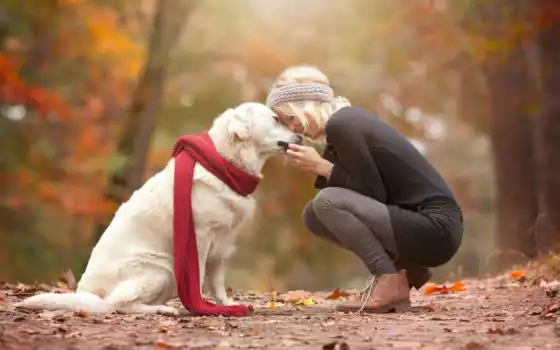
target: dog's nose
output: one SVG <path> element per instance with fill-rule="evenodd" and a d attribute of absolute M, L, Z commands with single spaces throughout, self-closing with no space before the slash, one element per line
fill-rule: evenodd
<path fill-rule="evenodd" d="M 294 143 L 300 145 L 301 145 L 303 141 L 303 138 L 299 135 L 295 135 L 294 139 Z"/>

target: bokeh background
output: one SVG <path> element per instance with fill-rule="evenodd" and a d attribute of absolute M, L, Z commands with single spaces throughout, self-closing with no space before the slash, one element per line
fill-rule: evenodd
<path fill-rule="evenodd" d="M 2 0 L 0 4 L 0 279 L 26 282 L 55 280 L 61 268 L 70 267 L 79 277 L 92 247 L 118 205 L 147 178 L 164 167 L 176 137 L 205 130 L 217 114 L 243 101 L 264 101 L 269 84 L 280 71 L 293 64 L 313 64 L 327 73 L 337 94 L 347 96 L 354 105 L 368 108 L 404 133 L 437 167 L 453 189 L 465 213 L 465 230 L 463 247 L 451 262 L 435 270 L 436 280 L 481 276 L 554 250 L 560 219 L 560 40 L 560 1 L 539 0 L 344 0 Z M 367 273 L 355 257 L 312 236 L 302 225 L 299 214 L 306 202 L 314 196 L 313 177 L 286 166 L 280 157 L 266 164 L 264 182 L 257 192 L 259 207 L 255 228 L 240 239 L 238 252 L 230 263 L 227 284 L 235 288 L 272 289 L 323 289 L 359 285 Z"/>

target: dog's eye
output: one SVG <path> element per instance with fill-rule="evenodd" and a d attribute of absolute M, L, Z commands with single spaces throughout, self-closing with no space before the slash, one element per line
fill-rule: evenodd
<path fill-rule="evenodd" d="M 280 123 L 280 120 L 278 116 L 273 116 L 273 119 L 278 123 Z"/>

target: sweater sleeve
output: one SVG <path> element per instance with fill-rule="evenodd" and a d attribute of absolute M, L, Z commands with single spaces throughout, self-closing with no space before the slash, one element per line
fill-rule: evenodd
<path fill-rule="evenodd" d="M 363 116 L 354 114 L 351 109 L 342 109 L 331 116 L 331 118 L 327 124 L 325 132 L 330 142 L 336 151 L 338 162 L 334 165 L 333 170 L 327 184 L 333 186 L 345 187 L 359 192 L 383 203 L 387 203 L 387 192 L 382 179 L 381 174 L 370 152 L 366 138 L 366 132 L 367 128 L 364 124 Z"/>

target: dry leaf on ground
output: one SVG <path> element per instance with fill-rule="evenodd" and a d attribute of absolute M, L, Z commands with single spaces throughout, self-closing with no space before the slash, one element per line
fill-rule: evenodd
<path fill-rule="evenodd" d="M 519 279 L 525 276 L 525 271 L 521 270 L 515 270 L 510 273 L 510 277 L 514 279 Z"/>
<path fill-rule="evenodd" d="M 286 293 L 284 293 L 280 295 L 276 298 L 277 301 L 286 302 L 290 302 L 296 300 L 304 299 L 309 297 L 313 294 L 311 292 L 303 290 L 293 290 L 295 291 L 290 291 Z"/>
<path fill-rule="evenodd" d="M 339 289 L 341 288 L 337 288 L 330 293 L 327 297 L 328 300 L 333 300 L 342 298 L 347 297 L 351 295 L 352 294 L 345 291 Z"/>
<path fill-rule="evenodd" d="M 414 303 L 424 304 L 428 301 L 432 307 L 426 307 L 395 317 L 366 317 L 359 315 L 337 313 L 331 304 L 321 305 L 333 291 L 313 293 L 298 291 L 284 294 L 288 303 L 276 302 L 277 293 L 248 292 L 234 291 L 239 298 L 254 298 L 265 309 L 268 302 L 278 310 L 256 310 L 255 314 L 245 318 L 229 320 L 219 317 L 185 317 L 177 318 L 160 315 L 86 315 L 79 312 L 34 312 L 12 309 L 11 305 L 21 299 L 13 291 L 41 291 L 45 288 L 58 289 L 46 286 L 2 285 L 0 295 L 7 300 L 1 304 L 0 320 L 5 348 L 27 348 L 42 349 L 65 348 L 153 348 L 158 349 L 213 348 L 296 349 L 320 348 L 335 349 L 362 348 L 399 348 L 403 349 L 430 348 L 443 348 L 447 344 L 455 344 L 460 348 L 483 349 L 489 346 L 506 349 L 515 348 L 520 341 L 529 348 L 542 348 L 546 344 L 556 345 L 558 337 L 550 321 L 560 318 L 560 300 L 549 300 L 541 287 L 534 285 L 512 289 L 502 288 L 503 275 L 498 278 L 485 280 L 469 280 L 469 290 L 473 297 L 485 301 L 486 307 L 465 315 L 465 309 L 471 310 L 473 300 L 462 298 L 436 298 L 413 294 Z M 465 290 L 464 283 L 459 283 L 435 287 L 444 288 L 446 293 L 453 293 Z M 505 318 L 520 312 L 528 313 L 534 309 L 537 315 L 543 312 L 544 317 L 514 317 L 505 324 Z M 377 336 L 384 328 L 398 332 L 398 337 Z M 473 338 L 473 332 L 483 331 L 482 338 Z M 420 323 L 433 330 L 427 333 Z M 304 307 L 312 301 L 320 305 Z M 314 329 L 310 333 L 304 329 Z"/>
<path fill-rule="evenodd" d="M 457 293 L 466 292 L 467 290 L 463 282 L 458 281 L 451 285 L 452 286 L 442 285 L 438 286 L 438 285 L 431 283 L 426 286 L 424 291 L 424 295 L 437 294 L 444 294 Z"/>
<path fill-rule="evenodd" d="M 77 310 L 79 311 L 74 312 L 74 316 L 81 317 L 83 318 L 88 316 L 88 312 L 81 310 Z"/>
<path fill-rule="evenodd" d="M 314 300 L 310 297 L 302 299 L 297 299 L 293 300 L 293 304 L 299 306 L 310 306 L 315 304 Z"/>

